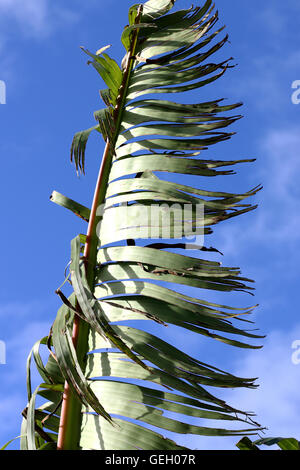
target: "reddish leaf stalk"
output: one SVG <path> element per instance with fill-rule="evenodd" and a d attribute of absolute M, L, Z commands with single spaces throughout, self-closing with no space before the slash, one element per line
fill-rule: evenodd
<path fill-rule="evenodd" d="M 94 279 L 94 267 L 96 260 L 98 244 L 98 239 L 96 231 L 100 218 L 97 212 L 99 205 L 103 203 L 105 199 L 105 194 L 111 166 L 113 152 L 110 150 L 115 144 L 107 140 L 98 177 L 90 216 L 84 253 L 87 282 L 93 287 Z M 79 421 L 81 413 L 81 404 L 79 400 L 72 392 L 66 381 L 64 390 L 57 446 L 57 450 L 63 450 L 78 449 L 80 436 Z M 134 52 L 136 47 L 138 34 L 139 29 L 136 29 L 132 39 L 131 47 L 128 53 L 126 67 L 124 71 L 122 84 L 120 88 L 120 94 L 114 112 L 114 116 L 116 124 L 115 139 L 118 136 L 122 117 L 122 109 L 125 101 L 130 75 L 133 65 Z M 87 344 L 89 328 L 79 317 L 75 315 L 74 320 L 72 338 L 79 360 L 82 361 L 86 353 L 85 349 Z M 142 7 L 140 5 L 135 23 L 139 24 L 142 12 Z"/>

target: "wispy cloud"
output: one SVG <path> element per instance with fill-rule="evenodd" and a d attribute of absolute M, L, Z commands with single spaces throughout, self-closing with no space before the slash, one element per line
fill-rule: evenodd
<path fill-rule="evenodd" d="M 228 89 L 231 96 L 242 100 L 249 106 L 263 113 L 265 117 L 272 120 L 274 111 L 278 115 L 282 112 L 282 108 L 290 105 L 292 92 L 291 87 L 292 82 L 299 78 L 298 66 L 300 55 L 298 51 L 287 52 L 282 50 L 275 49 L 253 57 L 249 57 L 247 65 L 240 67 L 247 79 L 241 81 L 239 76 L 234 77 L 228 85 Z"/>
<path fill-rule="evenodd" d="M 300 439 L 300 426 L 298 418 L 300 403 L 299 388 L 300 366 L 292 363 L 292 344 L 295 339 L 300 339 L 300 324 L 286 331 L 274 331 L 270 333 L 266 341 L 263 350 L 250 352 L 240 360 L 233 363 L 233 373 L 238 376 L 245 377 L 258 377 L 259 387 L 255 390 L 240 389 L 226 391 L 221 398 L 241 409 L 255 412 L 257 421 L 263 426 L 267 428 L 262 437 L 294 437 Z M 181 438 L 181 443 L 195 449 L 209 450 L 234 449 L 240 437 L 230 437 L 226 438 L 185 436 Z M 207 421 L 201 425 L 220 427 L 220 422 Z M 253 440 L 259 438 L 254 436 Z"/>
<path fill-rule="evenodd" d="M 24 1 L 20 0 L 0 0 L 0 8 L 1 24 L 3 25 L 9 21 L 14 21 L 25 36 L 36 36 L 41 37 L 46 36 L 59 26 L 63 26 L 67 22 L 72 22 L 77 21 L 78 17 L 74 10 L 66 8 L 56 2 L 51 2 L 48 0 L 28 0 Z"/>
<path fill-rule="evenodd" d="M 22 51 L 24 40 L 42 41 L 50 37 L 59 29 L 78 22 L 80 17 L 75 8 L 71 9 L 65 7 L 58 2 L 47 0 L 0 0 L 0 65 L 1 79 L 10 83 L 10 89 L 15 79 L 18 57 Z"/>
<path fill-rule="evenodd" d="M 248 354 L 247 357 L 236 365 L 236 374 L 242 374 L 245 376 L 253 377 L 257 376 L 260 387 L 255 391 L 247 391 L 241 390 L 233 393 L 234 399 L 241 407 L 247 408 L 256 411 L 258 420 L 268 428 L 267 435 L 283 436 L 300 438 L 300 426 L 297 418 L 300 405 L 300 399 L 298 391 L 298 387 L 300 376 L 300 365 L 295 365 L 292 361 L 292 343 L 296 340 L 300 340 L 300 325 L 298 324 L 286 331 L 274 331 L 269 334 L 264 347 L 260 352 L 255 351 Z"/>
<path fill-rule="evenodd" d="M 48 10 L 48 4 L 47 0 L 28 0 L 24 2 L 20 0 L 0 0 L 0 12 L 3 19 L 6 15 L 6 19 L 9 18 L 16 20 L 19 25 L 26 31 L 27 29 L 29 34 L 35 32 L 33 33 L 41 32 L 46 21 L 47 14 Z"/>
<path fill-rule="evenodd" d="M 284 242 L 288 245 L 299 241 L 300 233 L 299 229 L 300 223 L 299 208 L 300 210 L 300 193 L 298 179 L 300 168 L 299 148 L 300 144 L 300 128 L 295 126 L 291 126 L 287 128 L 275 128 L 271 130 L 261 142 L 261 152 L 264 160 L 260 170 L 261 178 L 264 182 L 263 201 L 263 209 L 260 213 L 260 215 L 254 236 L 280 242 Z"/>
<path fill-rule="evenodd" d="M 300 52 L 295 45 L 299 43 L 300 37 L 299 31 L 293 19 L 299 15 L 299 2 L 283 2 L 275 0 L 259 5 L 258 12 L 254 7 L 250 13 L 249 24 L 255 21 L 255 29 L 247 32 L 248 41 L 241 41 L 236 58 L 240 62 L 239 71 L 246 77 L 241 80 L 239 74 L 233 75 L 228 87 L 232 96 L 237 96 L 245 102 L 252 108 L 264 114 L 264 119 L 272 120 L 275 112 L 282 120 L 283 116 L 283 108 L 287 109 L 290 104 L 291 88 L 292 81 L 299 79 L 299 66 Z M 250 48 L 248 40 L 253 42 Z"/>
<path fill-rule="evenodd" d="M 26 359 L 34 343 L 45 335 L 49 329 L 49 322 L 43 321 L 30 321 L 24 327 L 24 317 L 31 309 L 31 305 L 25 305 L 17 310 L 16 304 L 2 307 L 1 312 L 2 317 L 10 314 L 10 319 L 13 311 L 15 320 L 13 329 L 9 329 L 8 333 L 1 331 L 6 338 L 6 364 L 0 366 L 0 380 L 1 384 L 0 399 L 0 442 L 2 446 L 8 439 L 16 437 L 20 434 L 21 419 L 21 413 L 26 405 L 27 396 L 26 389 Z M 32 377 L 35 384 L 37 380 L 37 373 L 34 372 Z M 15 323 L 21 324 L 21 328 L 15 329 Z M 15 447 L 18 448 L 18 443 L 15 443 Z"/>
<path fill-rule="evenodd" d="M 279 0 L 273 0 L 272 4 L 268 4 L 268 3 L 261 5 L 259 15 L 257 15 L 258 22 L 259 22 L 267 33 L 273 33 L 276 35 L 278 43 L 282 41 L 281 38 L 281 34 L 285 32 L 287 35 L 289 26 L 293 21 L 294 15 L 300 14 L 299 13 L 300 6 L 298 2 L 292 2 L 284 3 Z"/>
<path fill-rule="evenodd" d="M 299 184 L 300 160 L 299 156 L 300 140 L 300 128 L 296 126 L 285 128 L 273 128 L 264 137 L 258 145 L 261 156 L 256 172 L 258 180 L 263 183 L 264 188 L 258 195 L 257 200 L 259 204 L 258 210 L 252 216 L 248 231 L 239 223 L 224 226 L 219 230 L 218 241 L 218 246 L 225 254 L 238 256 L 246 252 L 255 245 L 259 245 L 260 249 L 264 246 L 274 250 L 278 256 L 286 256 L 286 249 L 294 250 L 300 238 L 300 193 Z M 281 249 L 284 243 L 285 252 Z"/>
<path fill-rule="evenodd" d="M 300 140 L 300 127 L 290 126 L 292 127 L 281 129 L 275 129 L 271 130 L 262 142 L 262 151 L 266 153 L 267 161 L 262 170 L 262 176 L 268 178 L 268 192 L 273 191 L 278 198 L 284 197 L 286 203 L 294 202 L 295 197 L 300 197 L 300 191 L 298 181 L 298 176 L 300 168 L 299 148 Z"/>

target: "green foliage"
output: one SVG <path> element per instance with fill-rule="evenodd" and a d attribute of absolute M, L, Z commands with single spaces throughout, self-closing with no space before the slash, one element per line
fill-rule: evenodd
<path fill-rule="evenodd" d="M 278 446 L 280 450 L 300 450 L 300 442 L 294 438 L 265 438 L 257 440 L 253 442 L 247 437 L 243 437 L 236 445 L 240 450 L 256 450 L 254 451 L 261 450 L 258 446 L 264 445 L 269 447 L 274 445 Z"/>

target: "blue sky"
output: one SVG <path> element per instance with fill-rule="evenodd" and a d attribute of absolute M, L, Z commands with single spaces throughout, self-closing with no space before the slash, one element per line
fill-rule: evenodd
<path fill-rule="evenodd" d="M 2 225 L 1 229 L 0 340 L 6 342 L 6 364 L 0 364 L 0 444 L 19 434 L 21 410 L 26 406 L 26 357 L 34 341 L 47 334 L 60 304 L 54 293 L 63 279 L 64 269 L 69 260 L 71 239 L 86 228 L 83 222 L 50 202 L 48 198 L 54 189 L 89 206 L 104 145 L 93 135 L 88 145 L 87 176 L 78 179 L 69 161 L 70 143 L 75 132 L 93 125 L 93 111 L 101 107 L 98 90 L 103 87 L 95 71 L 86 65 L 86 58 L 78 47 L 82 45 L 93 51 L 112 43 L 111 55 L 119 61 L 125 53 L 119 39 L 122 29 L 127 23 L 127 12 L 132 2 L 125 0 L 59 0 L 0 0 L 0 79 L 6 82 L 6 104 L 0 104 L 0 129 Z M 217 366 L 244 376 L 259 376 L 260 389 L 218 393 L 236 406 L 255 411 L 259 422 L 268 427 L 267 435 L 300 436 L 300 426 L 297 416 L 300 405 L 298 389 L 300 366 L 292 362 L 292 343 L 300 338 L 300 325 L 297 293 L 299 288 L 300 196 L 299 182 L 300 106 L 292 103 L 292 83 L 300 78 L 300 31 L 296 20 L 300 13 L 300 4 L 295 0 L 274 0 L 243 2 L 236 0 L 216 0 L 221 24 L 226 24 L 231 43 L 222 49 L 222 58 L 233 57 L 238 66 L 205 90 L 190 95 L 195 102 L 211 99 L 228 98 L 229 102 L 244 101 L 244 119 L 234 125 L 237 133 L 230 142 L 211 149 L 213 157 L 239 158 L 256 157 L 258 162 L 242 167 L 237 176 L 205 182 L 201 185 L 222 190 L 245 191 L 262 182 L 264 190 L 255 197 L 260 206 L 257 211 L 220 225 L 207 243 L 216 247 L 224 253 L 223 264 L 230 266 L 240 266 L 244 275 L 256 280 L 256 302 L 260 304 L 254 316 L 257 326 L 263 334 L 267 334 L 263 350 L 249 352 L 197 339 L 188 341 L 193 353 Z M 205 449 L 232 449 L 235 441 L 230 438 L 198 438 L 187 436 L 181 441 L 192 448 Z M 168 333 L 175 345 L 183 344 L 181 334 L 175 328 Z M 241 294 L 232 301 L 246 306 L 250 299 Z M 190 1 L 178 0 L 178 7 L 189 7 Z"/>

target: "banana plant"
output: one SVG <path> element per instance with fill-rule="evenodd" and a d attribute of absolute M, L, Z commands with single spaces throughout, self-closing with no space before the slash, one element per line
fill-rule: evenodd
<path fill-rule="evenodd" d="M 256 306 L 231 307 L 205 300 L 205 291 L 226 292 L 244 291 L 252 293 L 251 280 L 242 276 L 239 268 L 231 268 L 209 259 L 210 252 L 218 253 L 217 249 L 197 242 L 212 232 L 212 226 L 255 209 L 256 205 L 244 202 L 261 190 L 260 185 L 244 193 L 205 190 L 205 177 L 234 174 L 231 166 L 248 163 L 254 160 L 214 160 L 204 154 L 214 144 L 230 139 L 233 134 L 226 128 L 242 117 L 235 111 L 242 103 L 225 104 L 222 99 L 184 105 L 182 97 L 185 92 L 199 89 L 214 82 L 233 66 L 231 59 L 214 62 L 212 57 L 229 41 L 223 27 L 215 28 L 219 16 L 211 0 L 206 0 L 202 6 L 173 10 L 175 0 L 150 0 L 129 8 L 129 23 L 122 32 L 121 41 L 126 51 L 121 66 L 107 54 L 108 45 L 94 53 L 82 48 L 107 87 L 100 92 L 105 107 L 94 113 L 95 125 L 74 135 L 71 149 L 71 158 L 79 174 L 85 172 L 85 157 L 87 142 L 92 131 L 99 133 L 104 141 L 104 150 L 91 209 L 55 191 L 50 198 L 87 222 L 87 231 L 72 240 L 70 259 L 63 285 L 56 291 L 63 302 L 49 333 L 34 345 L 27 362 L 28 403 L 24 410 L 21 432 L 21 449 L 172 450 L 186 449 L 178 441 L 180 434 L 203 436 L 252 436 L 263 428 L 252 419 L 255 414 L 238 409 L 217 396 L 216 388 L 256 388 L 256 378 L 239 377 L 191 356 L 162 339 L 167 325 L 182 328 L 182 343 L 188 331 L 237 348 L 261 348 L 251 343 L 262 337 L 250 330 L 248 317 Z M 43 382 L 33 391 L 30 378 L 33 361 Z M 202 181 L 202 189 L 188 185 L 189 176 Z M 204 425 L 211 419 L 222 423 L 217 427 Z M 42 348 L 49 349 L 48 359 L 43 361 Z M 198 297 L 191 297 L 191 287 L 200 293 Z M 175 182 L 181 174 L 181 183 Z"/>

